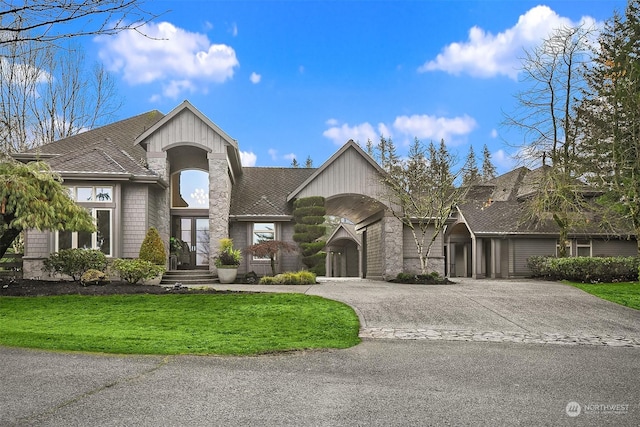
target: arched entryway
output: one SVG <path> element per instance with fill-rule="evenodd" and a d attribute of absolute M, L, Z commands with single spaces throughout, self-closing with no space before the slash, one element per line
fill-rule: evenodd
<path fill-rule="evenodd" d="M 472 277 L 473 272 L 472 267 L 473 256 L 472 249 L 472 237 L 465 223 L 459 222 L 452 225 L 447 231 L 446 243 L 447 249 L 447 275 L 450 277 Z"/>

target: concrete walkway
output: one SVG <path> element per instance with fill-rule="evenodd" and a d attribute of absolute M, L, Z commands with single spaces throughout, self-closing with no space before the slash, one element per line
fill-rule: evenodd
<path fill-rule="evenodd" d="M 360 279 L 333 279 L 321 278 L 319 285 L 305 286 L 215 285 L 215 289 L 244 290 L 267 292 L 294 292 L 320 296 L 344 302 L 354 308 L 361 320 L 361 337 L 373 339 L 415 339 L 475 341 L 520 342 L 577 345 L 596 345 L 640 347 L 640 311 L 631 309 L 600 299 L 573 287 L 555 282 L 524 280 L 487 280 L 455 279 L 456 284 L 427 286 L 398 284 Z"/>

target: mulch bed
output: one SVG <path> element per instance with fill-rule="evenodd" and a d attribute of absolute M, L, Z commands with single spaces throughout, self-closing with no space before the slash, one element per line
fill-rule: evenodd
<path fill-rule="evenodd" d="M 141 285 L 143 284 L 132 285 L 125 282 L 113 281 L 104 284 L 83 286 L 80 282 L 64 281 L 51 281 L 20 279 L 13 280 L 9 279 L 0 279 L 0 296 L 43 296 L 79 294 L 82 295 L 112 295 L 135 294 L 206 294 L 239 293 L 234 291 L 217 291 L 214 289 L 189 289 L 185 287 L 178 286 L 174 287 L 166 287 L 155 285 Z"/>

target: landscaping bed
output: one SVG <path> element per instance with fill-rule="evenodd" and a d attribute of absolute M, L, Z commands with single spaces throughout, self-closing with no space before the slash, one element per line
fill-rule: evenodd
<path fill-rule="evenodd" d="M 112 295 L 135 294 L 188 294 L 237 293 L 233 291 L 218 291 L 206 288 L 166 287 L 155 285 L 132 284 L 122 281 L 109 281 L 103 284 L 83 286 L 79 281 L 55 281 L 24 279 L 0 279 L 0 296 L 45 296 L 78 294 L 83 295 Z"/>

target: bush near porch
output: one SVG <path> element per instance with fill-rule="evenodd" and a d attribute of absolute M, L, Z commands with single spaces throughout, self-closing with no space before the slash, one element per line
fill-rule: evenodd
<path fill-rule="evenodd" d="M 584 283 L 599 283 L 630 282 L 638 280 L 640 264 L 640 258 L 636 257 L 574 257 L 562 258 L 538 256 L 528 258 L 527 263 L 533 277 L 549 280 L 565 280 Z"/>

